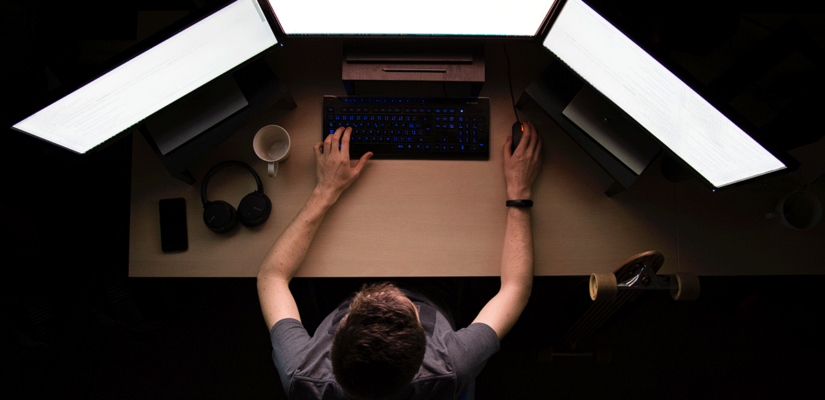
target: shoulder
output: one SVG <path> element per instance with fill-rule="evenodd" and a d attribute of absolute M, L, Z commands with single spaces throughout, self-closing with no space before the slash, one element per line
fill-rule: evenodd
<path fill-rule="evenodd" d="M 272 348 L 272 358 L 276 368 L 281 376 L 282 382 L 286 386 L 287 382 L 303 362 L 306 355 L 306 349 L 309 342 L 310 338 L 306 330 L 300 321 L 292 318 L 286 318 L 277 322 L 270 331 L 270 340 Z"/>
<path fill-rule="evenodd" d="M 484 368 L 489 358 L 500 350 L 500 341 L 497 334 L 489 325 L 482 323 L 474 323 L 455 332 L 447 338 L 446 351 L 450 358 L 457 384 L 457 393 L 461 393 L 467 389 Z"/>
<path fill-rule="evenodd" d="M 422 312 L 422 322 L 427 332 L 427 349 L 421 370 L 413 381 L 410 389 L 411 393 L 410 399 L 425 398 L 453 398 L 466 390 L 472 383 L 478 374 L 486 364 L 487 359 L 499 350 L 499 340 L 494 330 L 486 324 L 475 324 L 457 331 L 453 330 L 448 320 L 441 313 L 435 313 L 435 319 L 430 332 L 427 328 L 426 312 Z M 423 305 L 422 311 L 430 305 Z M 427 397 L 428 393 L 435 397 Z"/>
<path fill-rule="evenodd" d="M 310 338 L 299 321 L 287 319 L 278 322 L 273 328 L 270 336 L 281 335 L 288 337 L 297 336 L 298 340 L 281 339 L 278 344 L 282 349 L 275 348 L 277 343 L 273 340 L 273 358 L 281 378 L 284 389 L 290 399 L 346 399 L 343 391 L 334 378 L 331 361 L 329 356 L 334 332 L 334 327 L 341 318 L 340 309 L 327 316 L 318 327 Z M 291 355 L 291 359 L 282 361 L 288 362 L 287 368 L 282 372 L 277 356 L 279 352 Z"/>
<path fill-rule="evenodd" d="M 469 326 L 458 330 L 443 336 L 444 346 L 452 359 L 460 361 L 467 359 L 482 361 L 487 359 L 499 350 L 500 346 L 500 341 L 494 329 L 488 325 L 483 323 L 474 323 Z"/>

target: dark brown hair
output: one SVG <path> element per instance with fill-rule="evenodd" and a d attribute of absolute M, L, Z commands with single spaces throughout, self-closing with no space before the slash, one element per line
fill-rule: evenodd
<path fill-rule="evenodd" d="M 331 353 L 332 368 L 336 380 L 349 396 L 360 399 L 377 399 L 390 397 L 398 393 L 410 383 L 422 364 L 426 347 L 426 335 L 418 319 L 415 308 L 395 285 L 388 283 L 365 285 L 355 296 L 349 306 L 348 314 L 342 319 L 334 335 Z"/>

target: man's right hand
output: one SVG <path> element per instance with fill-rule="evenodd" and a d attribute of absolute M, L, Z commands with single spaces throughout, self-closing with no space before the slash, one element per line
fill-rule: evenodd
<path fill-rule="evenodd" d="M 353 167 L 350 162 L 349 147 L 352 127 L 340 127 L 332 134 L 327 136 L 325 140 L 316 144 L 314 150 L 316 157 L 316 188 L 324 198 L 334 203 L 338 196 L 357 179 L 367 162 L 372 156 L 372 152 L 365 153 Z"/>
<path fill-rule="evenodd" d="M 524 128 L 524 132 L 522 138 L 514 152 L 510 153 L 512 137 L 507 138 L 504 148 L 504 171 L 508 200 L 520 200 L 531 199 L 532 191 L 532 187 L 537 177 L 541 164 L 541 159 L 542 141 L 532 123 L 529 121 L 523 124 Z"/>

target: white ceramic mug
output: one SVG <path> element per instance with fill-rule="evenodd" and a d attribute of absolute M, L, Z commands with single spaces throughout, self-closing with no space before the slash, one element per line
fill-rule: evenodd
<path fill-rule="evenodd" d="M 256 134 L 253 140 L 253 148 L 257 156 L 262 160 L 268 163 L 267 170 L 268 176 L 273 177 L 277 175 L 279 163 L 286 160 L 290 152 L 291 142 L 289 135 L 285 129 L 277 125 L 268 125 L 261 128 Z"/>
<path fill-rule="evenodd" d="M 819 221 L 822 215 L 822 206 L 816 195 L 810 192 L 803 190 L 797 190 L 783 197 L 778 203 L 774 212 L 766 214 L 766 218 L 779 218 L 781 224 L 787 227 L 804 230 L 814 227 Z"/>

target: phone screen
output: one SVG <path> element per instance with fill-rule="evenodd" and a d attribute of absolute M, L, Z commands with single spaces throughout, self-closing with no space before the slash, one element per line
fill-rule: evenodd
<path fill-rule="evenodd" d="M 161 240 L 162 250 L 166 252 L 183 251 L 188 249 L 188 236 L 186 218 L 185 198 L 172 198 L 170 199 L 163 199 L 159 201 L 161 233 Z"/>

